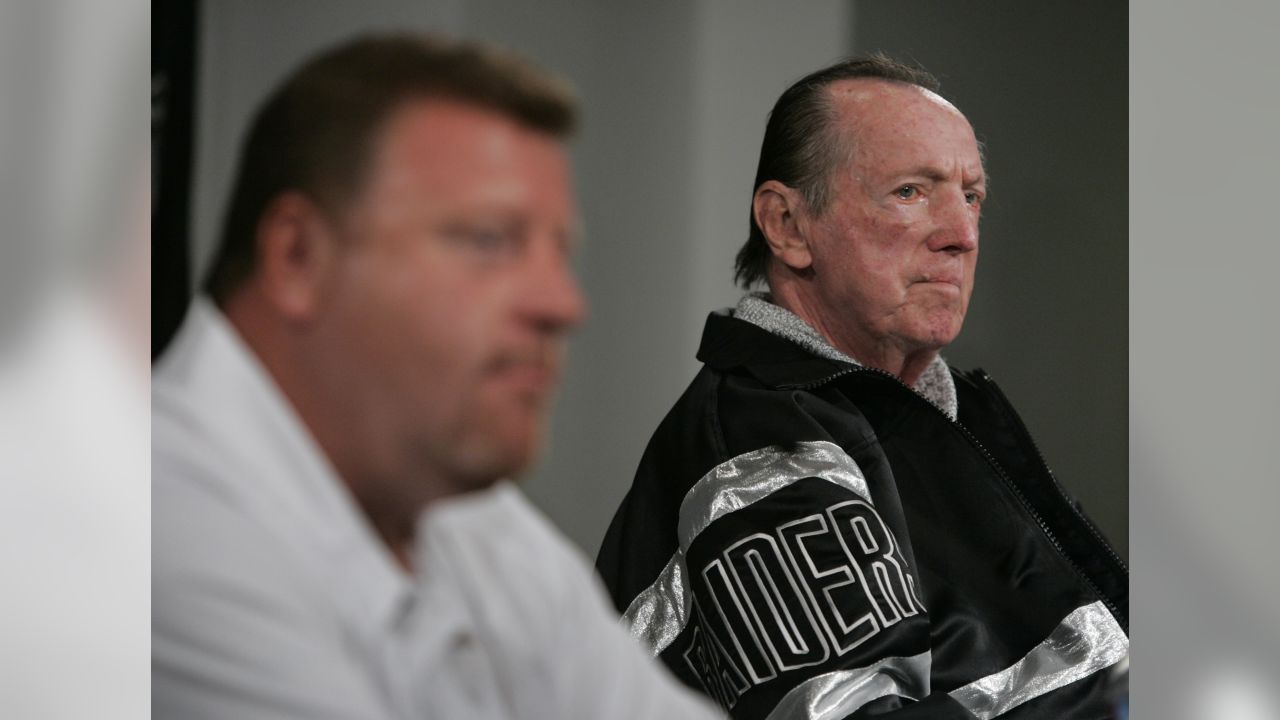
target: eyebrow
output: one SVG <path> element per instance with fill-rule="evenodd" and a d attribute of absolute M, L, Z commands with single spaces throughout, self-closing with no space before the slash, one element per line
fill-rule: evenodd
<path fill-rule="evenodd" d="M 922 177 L 934 182 L 943 182 L 950 178 L 949 174 L 934 166 L 919 166 L 898 174 L 899 177 L 906 177 L 913 176 Z M 975 181 L 964 183 L 964 187 L 971 187 L 977 185 L 989 186 L 990 182 L 990 177 L 988 176 L 984 166 L 982 176 Z"/>

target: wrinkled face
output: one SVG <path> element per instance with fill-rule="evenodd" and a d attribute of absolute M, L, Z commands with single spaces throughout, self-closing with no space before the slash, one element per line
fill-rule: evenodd
<path fill-rule="evenodd" d="M 902 352 L 936 351 L 952 341 L 960 331 L 973 285 L 977 257 L 980 208 L 985 195 L 985 174 L 974 133 L 965 118 L 945 100 L 920 88 L 876 80 L 860 79 L 833 84 L 832 88 L 842 133 L 851 133 L 853 151 L 850 164 L 836 167 L 832 181 L 832 200 L 825 213 L 811 220 L 811 247 L 817 292 L 829 330 L 846 349 L 892 346 Z"/>
<path fill-rule="evenodd" d="M 342 215 L 337 268 L 326 312 L 330 350 L 340 356 L 334 367 L 347 368 L 352 425 L 375 429 L 372 452 L 403 475 L 432 475 L 457 492 L 477 488 L 523 471 L 534 458 L 561 367 L 566 333 L 581 321 L 585 306 L 569 262 L 577 220 L 566 153 L 559 141 L 487 110 L 447 101 L 423 101 L 398 110 L 382 132 L 364 188 Z"/>

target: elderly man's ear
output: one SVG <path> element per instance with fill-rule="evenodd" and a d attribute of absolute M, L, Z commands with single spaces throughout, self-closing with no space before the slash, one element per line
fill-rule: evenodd
<path fill-rule="evenodd" d="M 774 257 L 793 270 L 804 271 L 810 268 L 813 261 L 808 239 L 808 227 L 805 202 L 800 192 L 775 180 L 768 180 L 755 191 L 753 198 L 753 211 L 757 225 L 761 228 Z"/>
<path fill-rule="evenodd" d="M 257 267 L 255 281 L 267 302 L 283 319 L 304 322 L 315 317 L 321 305 L 326 287 L 331 284 L 337 253 L 335 230 L 322 209 L 311 199 L 299 192 L 284 192 L 271 202 L 259 221 L 256 237 Z"/>

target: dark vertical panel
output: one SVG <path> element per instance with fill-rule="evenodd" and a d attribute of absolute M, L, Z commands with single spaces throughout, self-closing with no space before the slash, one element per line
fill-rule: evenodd
<path fill-rule="evenodd" d="M 1127 557 L 1128 269 L 1128 136 L 1127 113 L 1128 21 L 1126 4 L 1107 0 L 1036 3 L 924 0 L 907 4 L 861 1 L 855 5 L 854 47 L 860 52 L 882 50 L 897 58 L 917 61 L 942 79 L 942 90 L 969 118 L 986 149 L 993 190 L 984 214 L 977 285 L 964 333 L 946 355 L 958 367 L 986 366 L 1019 408 L 1053 468 Z"/>
<path fill-rule="evenodd" d="M 152 84 L 152 360 L 161 353 L 180 324 L 191 294 L 189 221 L 191 198 L 191 170 L 193 151 L 193 106 L 195 73 L 197 0 L 153 0 L 152 8 L 151 80 Z"/>

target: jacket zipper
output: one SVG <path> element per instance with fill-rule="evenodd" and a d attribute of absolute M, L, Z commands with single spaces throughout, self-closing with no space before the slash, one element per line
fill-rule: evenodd
<path fill-rule="evenodd" d="M 953 419 L 933 403 L 922 397 L 895 375 L 886 371 L 866 366 L 844 368 L 824 378 L 804 384 L 780 386 L 785 389 L 812 390 L 843 376 L 858 372 L 868 372 L 891 379 L 940 414 L 964 436 L 982 455 L 1038 526 L 1062 559 L 1074 570 L 1076 574 L 1098 598 L 1102 600 L 1114 617 L 1122 617 L 1118 607 L 1066 552 L 1043 518 L 983 444 L 957 419 Z M 1018 418 L 1018 424 L 1024 436 L 1030 440 L 1039 460 L 1057 491 L 1067 502 L 1077 517 L 1085 521 L 1086 526 L 1107 550 L 1112 558 L 1128 571 L 1124 563 L 1091 523 L 1075 508 L 1048 467 L 1039 449 L 1022 422 Z M 993 387 L 1006 408 L 1009 402 L 984 369 L 980 374 L 986 385 Z"/>
<path fill-rule="evenodd" d="M 1035 452 L 1041 468 L 1051 480 L 1054 488 L 1072 510 L 1075 515 L 1085 526 L 1117 565 L 1127 573 L 1128 569 L 1127 565 L 1096 527 L 1077 507 L 1049 467 L 1034 438 L 1016 412 L 1004 414 L 1013 420 L 1023 437 L 1027 439 Z M 1012 407 L 1004 393 L 985 370 L 979 370 L 979 376 L 994 393 L 1004 409 Z"/>

